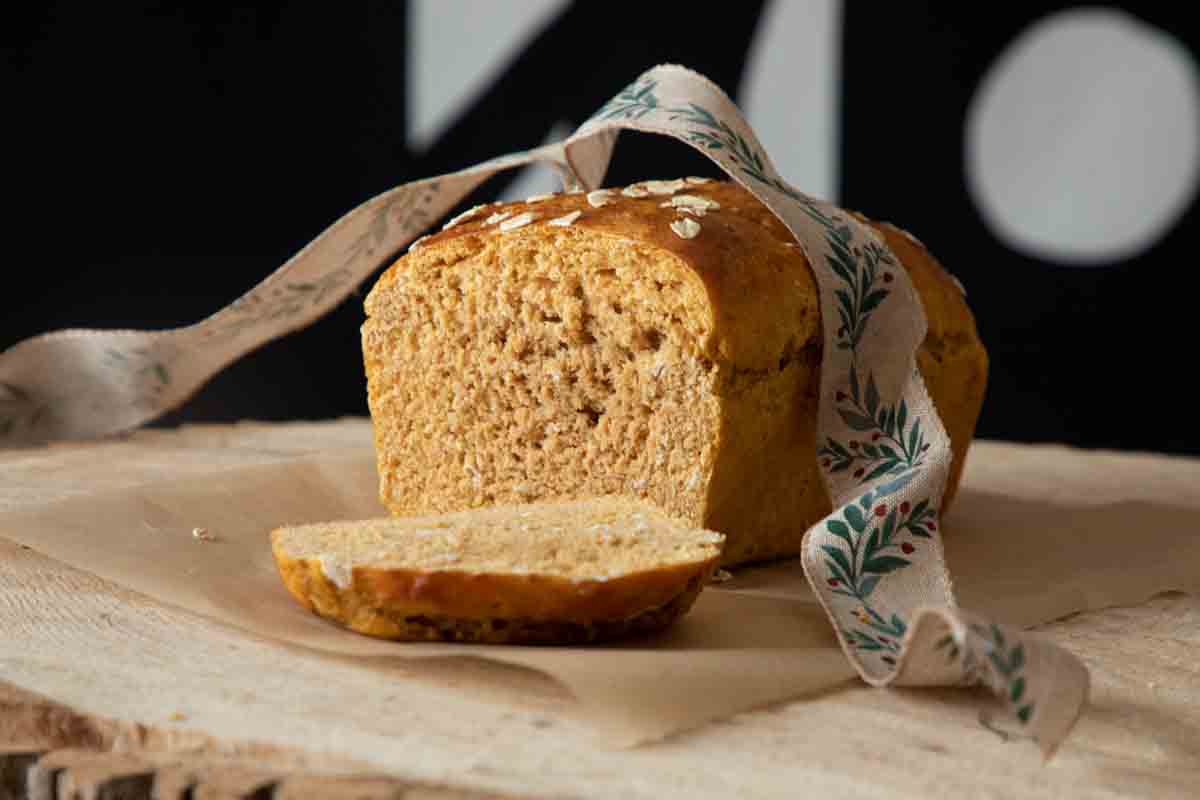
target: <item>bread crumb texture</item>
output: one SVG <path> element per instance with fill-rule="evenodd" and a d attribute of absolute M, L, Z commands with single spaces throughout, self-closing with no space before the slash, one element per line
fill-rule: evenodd
<path fill-rule="evenodd" d="M 725 537 L 669 518 L 651 504 L 617 497 L 488 508 L 433 516 L 327 523 L 281 528 L 272 533 L 272 549 L 284 584 L 301 604 L 320 615 L 367 634 L 396 639 L 545 643 L 593 641 L 663 628 L 686 611 L 715 570 Z"/>
<path fill-rule="evenodd" d="M 817 289 L 811 267 L 783 224 L 742 187 L 728 182 L 649 181 L 614 190 L 539 198 L 533 213 L 527 203 L 496 204 L 430 237 L 387 269 L 367 298 L 362 338 L 383 503 L 395 515 L 425 514 L 533 501 L 620 495 L 649 500 L 670 515 L 728 536 L 722 563 L 733 564 L 797 555 L 804 530 L 832 510 L 817 469 L 815 431 L 822 342 Z M 928 317 L 928 333 L 917 362 L 953 442 L 955 457 L 947 505 L 954 492 L 983 398 L 988 363 L 970 312 L 953 279 L 918 242 L 898 229 L 861 218 L 880 233 L 909 272 Z M 570 225 L 549 224 L 569 215 Z"/>

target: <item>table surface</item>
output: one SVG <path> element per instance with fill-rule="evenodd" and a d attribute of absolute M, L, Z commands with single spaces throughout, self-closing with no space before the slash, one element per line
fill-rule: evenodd
<path fill-rule="evenodd" d="M 304 797 L 505 797 L 970 797 L 1195 797 L 1200 772 L 1200 597 L 1173 593 L 1130 607 L 1078 614 L 1039 629 L 1088 663 L 1093 682 L 1091 704 L 1055 759 L 1044 765 L 1032 744 L 981 713 L 981 696 L 958 690 L 877 690 L 858 684 L 758 710 L 633 749 L 615 750 L 598 743 L 587 727 L 572 719 L 570 694 L 545 676 L 514 667 L 503 691 L 490 691 L 468 659 L 432 666 L 407 665 L 383 675 L 350 662 L 265 640 L 140 596 L 0 538 L 0 798 L 56 788 L 64 796 L 118 786 L 125 796 Z M 194 430 L 152 434 L 184 441 Z M 207 429 L 235 441 L 240 429 Z M 366 759 L 349 742 L 373 744 Z"/>

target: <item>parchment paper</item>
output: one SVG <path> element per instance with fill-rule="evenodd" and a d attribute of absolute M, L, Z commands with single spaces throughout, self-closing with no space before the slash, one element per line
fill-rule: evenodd
<path fill-rule="evenodd" d="M 270 556 L 267 534 L 275 525 L 380 515 L 368 421 L 350 420 L 331 423 L 186 429 L 178 433 L 142 432 L 122 442 L 52 448 L 6 455 L 0 462 L 0 535 L 154 598 L 256 634 L 319 652 L 359 658 L 363 669 L 383 669 L 395 659 L 469 657 L 530 667 L 562 683 L 577 699 L 577 714 L 614 744 L 634 744 L 767 704 L 837 687 L 855 675 L 794 562 L 740 571 L 734 580 L 706 590 L 689 616 L 664 635 L 600 647 L 540 648 L 390 643 L 362 637 L 327 624 L 299 608 L 283 590 Z M 946 521 L 946 551 L 962 603 L 999 621 L 1027 627 L 1076 612 L 1138 602 L 1162 590 L 1200 591 L 1200 462 L 982 442 L 973 447 L 959 500 Z M 196 527 L 207 529 L 210 542 L 192 537 Z M 511 680 L 510 670 L 496 669 L 495 681 Z"/>

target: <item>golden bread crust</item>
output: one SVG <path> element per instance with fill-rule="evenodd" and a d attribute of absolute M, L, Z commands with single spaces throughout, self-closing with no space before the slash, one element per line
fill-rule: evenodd
<path fill-rule="evenodd" d="M 593 208 L 585 194 L 563 194 L 532 204 L 520 202 L 487 206 L 468 221 L 429 236 L 415 252 L 428 253 L 445 246 L 458 259 L 464 252 L 478 251 L 486 238 L 499 234 L 498 223 L 486 224 L 491 214 L 537 213 L 536 222 L 509 233 L 549 243 L 561 230 L 541 223 L 578 211 L 581 215 L 567 228 L 626 240 L 630 246 L 672 254 L 701 281 L 713 312 L 713 332 L 704 349 L 711 359 L 729 361 L 745 369 L 770 369 L 788 348 L 803 344 L 817 334 L 819 321 L 815 280 L 802 256 L 798 256 L 785 227 L 750 194 L 734 183 L 714 181 L 700 185 L 690 185 L 671 196 L 655 195 L 637 198 L 616 194 L 606 204 Z M 686 240 L 672 231 L 669 224 L 683 215 L 668 205 L 671 197 L 686 194 L 715 200 L 721 208 L 707 211 L 703 217 L 692 217 L 701 227 L 700 235 Z M 375 303 L 389 283 L 404 272 L 404 257 L 383 274 L 365 304 L 369 316 L 384 312 Z M 764 313 L 763 298 L 772 298 L 772 313 Z"/>
<path fill-rule="evenodd" d="M 818 293 L 812 268 L 784 225 L 741 186 L 725 181 L 686 185 L 674 193 L 629 197 L 616 188 L 597 207 L 583 194 L 558 195 L 538 202 L 495 204 L 424 241 L 387 269 L 367 298 L 364 352 L 384 504 L 399 515 L 491 504 L 622 492 L 648 499 L 693 525 L 727 534 L 723 565 L 797 555 L 805 530 L 832 510 L 819 471 L 815 430 L 822 342 Z M 558 271 L 572 252 L 589 254 L 579 270 L 595 274 L 620 249 L 632 255 L 624 267 L 641 262 L 675 276 L 698 301 L 679 304 L 670 321 L 679 329 L 697 333 L 691 383 L 667 396 L 648 389 L 645 373 L 606 405 L 613 424 L 574 434 L 569 446 L 581 453 L 618 449 L 673 447 L 686 454 L 651 468 L 648 460 L 612 458 L 602 468 L 584 464 L 575 475 L 560 462 L 542 467 L 549 450 L 533 452 L 493 475 L 484 474 L 491 461 L 513 451 L 509 441 L 497 453 L 460 440 L 454 447 L 465 449 L 462 469 L 413 453 L 428 446 L 428 434 L 396 433 L 404 411 L 394 403 L 397 379 L 387 364 L 410 323 L 393 308 L 396 296 L 421 282 L 468 263 L 499 271 L 518 284 L 542 257 Z M 954 458 L 943 512 L 955 494 L 986 387 L 987 357 L 959 285 L 918 241 L 893 226 L 860 218 L 879 232 L 907 270 L 927 315 L 928 334 L 917 355 L 918 366 L 951 437 Z M 513 346 L 459 359 L 449 374 L 486 360 L 488 381 L 502 380 Z M 686 193 L 717 203 L 700 216 L 681 213 L 670 200 Z M 532 223 L 504 232 L 493 216 L 537 215 Z M 482 309 L 497 300 L 456 284 L 451 288 Z M 701 226 L 693 239 L 677 235 L 670 223 L 687 218 Z M 529 427 L 545 426 L 535 407 L 511 412 Z M 562 384 L 542 385 L 542 408 L 562 392 Z M 588 299 L 587 312 L 601 315 L 610 299 Z M 579 216 L 564 228 L 546 224 L 576 211 Z M 610 325 L 630 316 L 628 307 L 624 317 L 596 317 L 597 324 Z M 694 416 L 665 416 L 678 407 L 695 408 Z M 503 407 L 471 412 L 503 419 Z M 620 410 L 640 402 L 650 417 Z M 422 476 L 435 470 L 447 472 L 432 482 Z M 581 350 L 590 348 L 587 338 L 573 343 Z"/>

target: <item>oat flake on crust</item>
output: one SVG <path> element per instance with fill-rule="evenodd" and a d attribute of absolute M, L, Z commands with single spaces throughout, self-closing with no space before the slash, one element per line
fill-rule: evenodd
<path fill-rule="evenodd" d="M 613 201 L 614 193 L 610 190 L 604 189 L 600 189 L 587 193 L 586 197 L 589 204 L 593 207 L 598 208 L 609 204 Z"/>
<path fill-rule="evenodd" d="M 560 227 L 567 227 L 571 225 L 582 216 L 582 212 L 577 210 L 565 215 L 549 220 L 548 224 Z"/>
<path fill-rule="evenodd" d="M 500 223 L 499 228 L 502 232 L 508 232 L 525 226 L 535 221 L 540 218 L 539 214 L 532 212 L 525 212 Z"/>
<path fill-rule="evenodd" d="M 443 230 L 447 230 L 452 228 L 477 216 L 484 207 L 483 205 L 477 205 L 470 209 L 461 213 L 450 220 L 443 226 Z"/>
<path fill-rule="evenodd" d="M 699 223 L 694 220 L 687 218 L 679 218 L 670 223 L 671 230 L 682 239 L 690 239 L 694 238 L 699 234 L 701 227 Z"/>

